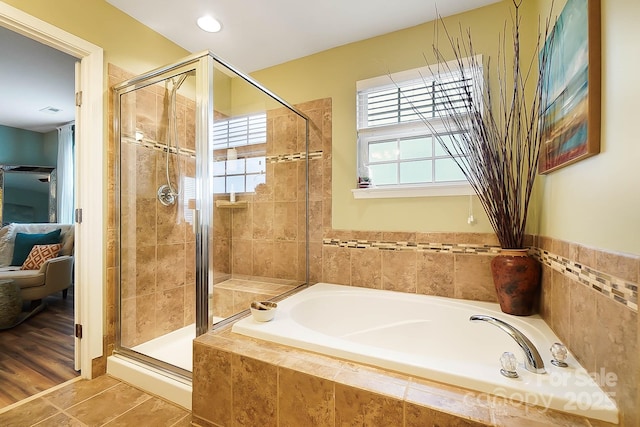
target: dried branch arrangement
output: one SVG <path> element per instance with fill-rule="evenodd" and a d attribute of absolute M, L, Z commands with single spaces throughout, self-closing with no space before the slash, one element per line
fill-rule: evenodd
<path fill-rule="evenodd" d="M 527 216 L 534 183 L 537 173 L 541 139 L 541 118 L 546 67 L 549 49 L 541 49 L 550 32 L 551 18 L 547 18 L 543 33 L 539 27 L 537 45 L 533 57 L 524 70 L 522 66 L 520 46 L 521 0 L 513 0 L 514 9 L 512 23 L 513 61 L 508 61 L 506 53 L 506 29 L 500 37 L 496 74 L 497 86 L 492 86 L 489 73 L 485 73 L 482 62 L 474 48 L 470 30 L 460 30 L 460 38 L 454 38 L 442 23 L 446 39 L 450 44 L 455 57 L 448 65 L 442 52 L 435 43 L 433 49 L 437 65 L 429 67 L 434 75 L 460 73 L 462 80 L 474 83 L 457 86 L 455 90 L 442 90 L 441 108 L 435 110 L 435 116 L 441 119 L 444 131 L 435 129 L 433 124 L 420 111 L 416 111 L 447 153 L 452 156 L 477 194 L 502 247 L 512 249 L 523 248 Z M 528 84 L 536 85 L 533 89 L 529 89 L 530 99 L 526 97 Z M 452 141 L 444 136 L 451 134 L 459 135 Z M 490 58 L 486 69 L 491 70 Z M 529 83 L 530 78 L 536 80 Z"/>

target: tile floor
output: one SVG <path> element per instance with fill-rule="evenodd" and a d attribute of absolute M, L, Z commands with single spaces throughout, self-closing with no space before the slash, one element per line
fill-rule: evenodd
<path fill-rule="evenodd" d="M 133 426 L 137 427 L 148 426 L 186 427 L 191 425 L 191 412 L 157 397 L 146 393 L 134 387 L 106 375 L 92 380 L 78 380 L 44 393 L 35 398 L 0 411 L 0 426 L 7 427 L 49 426 L 53 427 L 66 426 L 78 427 L 89 426 Z"/>

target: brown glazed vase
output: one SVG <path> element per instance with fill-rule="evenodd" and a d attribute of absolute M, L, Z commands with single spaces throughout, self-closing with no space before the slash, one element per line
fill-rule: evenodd
<path fill-rule="evenodd" d="M 495 256 L 491 262 L 491 268 L 498 299 L 501 309 L 505 313 L 520 316 L 528 316 L 536 313 L 536 305 L 540 283 L 540 263 L 534 258 L 529 256 L 527 249 L 502 250 L 500 255 Z"/>

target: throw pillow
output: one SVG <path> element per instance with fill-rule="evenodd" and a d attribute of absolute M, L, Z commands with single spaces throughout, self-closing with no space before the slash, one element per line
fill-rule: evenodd
<path fill-rule="evenodd" d="M 34 245 L 46 245 L 60 243 L 60 239 L 61 229 L 57 229 L 49 233 L 43 234 L 34 234 L 16 233 L 13 256 L 11 264 L 13 266 L 21 266 L 26 259 Z"/>
<path fill-rule="evenodd" d="M 57 257 L 63 244 L 59 244 L 43 245 L 34 245 L 25 261 L 21 267 L 21 270 L 39 270 L 44 263 L 48 260 Z"/>

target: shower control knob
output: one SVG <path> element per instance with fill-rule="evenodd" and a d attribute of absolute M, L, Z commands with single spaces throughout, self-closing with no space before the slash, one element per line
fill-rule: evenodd
<path fill-rule="evenodd" d="M 518 373 L 516 372 L 517 366 L 517 360 L 515 356 L 512 352 L 504 352 L 500 358 L 500 361 L 502 368 L 499 372 L 504 376 L 510 378 L 518 378 Z"/>
<path fill-rule="evenodd" d="M 566 346 L 560 343 L 555 343 L 551 346 L 550 350 L 554 359 L 550 361 L 552 364 L 559 367 L 568 367 L 568 365 L 565 361 L 568 356 L 568 352 Z"/>

